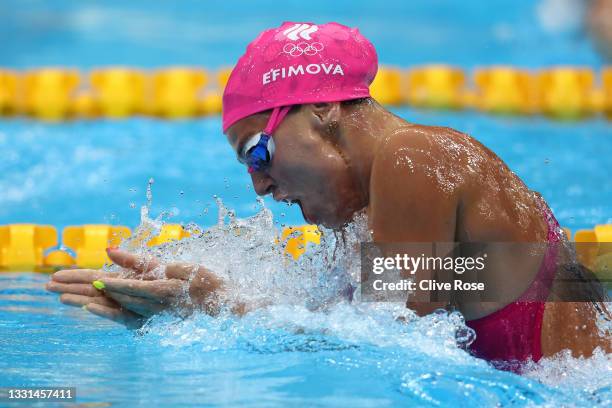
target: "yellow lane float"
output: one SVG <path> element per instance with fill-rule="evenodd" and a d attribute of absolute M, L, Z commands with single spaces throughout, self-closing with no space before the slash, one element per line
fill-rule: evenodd
<path fill-rule="evenodd" d="M 90 75 L 90 82 L 95 94 L 96 98 L 101 114 L 107 117 L 114 118 L 122 118 L 145 112 L 146 108 L 146 88 L 148 79 L 144 72 L 133 69 L 117 67 L 95 70 Z"/>
<path fill-rule="evenodd" d="M 58 236 L 55 227 L 48 225 L 22 224 L 14 224 L 8 225 L 0 226 L 0 268 L 4 269 L 23 270 L 29 270 L 44 266 L 44 251 L 58 244 Z"/>
<path fill-rule="evenodd" d="M 536 85 L 535 78 L 527 71 L 509 67 L 490 67 L 492 68 L 477 69 L 474 74 L 474 81 L 476 88 L 475 104 L 478 109 L 486 112 L 500 114 L 527 114 L 534 113 L 536 109 Z"/>
<path fill-rule="evenodd" d="M 569 67 L 558 67 L 541 71 L 538 77 L 539 105 L 542 112 L 547 115 L 559 119 L 567 120 L 570 119 L 579 119 L 594 113 L 596 105 L 593 101 L 596 91 L 594 87 L 594 75 L 593 71 L 587 68 Z"/>
<path fill-rule="evenodd" d="M 152 107 L 154 114 L 162 117 L 174 119 L 177 118 L 183 118 L 195 116 L 199 110 L 199 93 L 206 83 L 207 79 L 207 75 L 204 70 L 178 67 L 158 71 L 153 74 L 152 81 L 153 86 Z"/>
<path fill-rule="evenodd" d="M 86 118 L 91 119 L 100 116 L 100 110 L 99 105 L 93 93 L 89 91 L 85 90 L 83 91 L 78 91 L 75 95 L 72 100 L 72 105 L 71 110 L 76 117 L 82 118 Z"/>
<path fill-rule="evenodd" d="M 88 82 L 79 87 L 79 74 L 74 70 L 55 68 L 36 69 L 23 74 L 9 70 L 0 70 L 0 115 L 23 113 L 44 120 L 61 120 L 74 116 L 82 118 L 108 117 L 121 118 L 142 114 L 168 118 L 184 118 L 201 114 L 216 115 L 222 112 L 222 93 L 232 69 L 223 67 L 214 74 L 215 81 L 207 87 L 208 77 L 205 71 L 199 68 L 172 67 L 154 72 L 150 76 L 145 71 L 124 67 L 96 69 L 90 73 Z M 571 67 L 555 67 L 532 74 L 522 69 L 510 67 L 485 67 L 474 71 L 473 86 L 468 87 L 465 73 L 462 69 L 446 65 L 426 65 L 405 70 L 382 66 L 370 88 L 372 96 L 384 105 L 407 104 L 418 108 L 447 109 L 472 108 L 491 113 L 514 114 L 543 113 L 554 119 L 578 119 L 597 113 L 603 113 L 612 120 L 612 66 L 602 69 L 602 87 L 596 87 L 595 72 L 589 68 Z"/>
<path fill-rule="evenodd" d="M 180 224 L 164 224 L 161 229 L 160 233 L 156 236 L 149 240 L 147 244 L 149 246 L 156 246 L 172 241 L 176 241 L 190 236 L 191 234 L 185 230 Z"/>
<path fill-rule="evenodd" d="M 595 235 L 599 245 L 597 256 L 594 261 L 593 268 L 594 271 L 601 280 L 606 283 L 609 289 L 612 288 L 612 224 L 606 225 L 597 225 L 594 229 Z"/>
<path fill-rule="evenodd" d="M 380 67 L 370 87 L 370 92 L 372 97 L 382 104 L 387 105 L 399 105 L 402 103 L 401 84 L 401 73 L 399 69 L 388 67 Z"/>
<path fill-rule="evenodd" d="M 588 268 L 592 270 L 609 288 L 612 288 L 612 223 L 605 225 L 598 225 L 592 230 L 582 230 L 576 231 L 574 238 L 576 245 L 576 251 L 579 261 Z"/>
<path fill-rule="evenodd" d="M 45 271 L 50 272 L 63 268 L 70 268 L 76 266 L 76 261 L 74 257 L 69 253 L 65 250 L 59 249 L 55 249 L 49 252 L 48 252 L 44 259 Z"/>
<path fill-rule="evenodd" d="M 608 119 L 612 119 L 612 67 L 606 67 L 602 72 L 602 79 L 604 98 L 604 105 L 603 110 Z"/>
<path fill-rule="evenodd" d="M 464 72 L 461 69 L 445 65 L 428 65 L 409 70 L 407 77 L 407 98 L 408 103 L 416 107 L 424 108 L 445 109 L 458 109 L 462 107 L 466 81 Z"/>
<path fill-rule="evenodd" d="M 62 246 L 76 253 L 76 260 L 66 251 L 59 249 L 53 250 L 44 257 L 44 252 L 58 245 L 57 231 L 53 226 L 29 224 L 0 225 L 0 269 L 21 270 L 43 269 L 48 267 L 71 266 L 75 265 L 86 268 L 98 268 L 111 261 L 106 256 L 106 248 L 110 246 L 118 246 L 122 240 L 132 235 L 130 229 L 124 226 L 96 225 L 69 226 L 63 229 Z M 578 230 L 573 234 L 578 258 L 583 264 L 597 273 L 600 278 L 609 281 L 612 277 L 612 224 L 594 226 L 593 230 Z M 303 225 L 284 228 L 277 243 L 282 244 L 286 254 L 297 260 L 308 250 L 309 245 L 319 245 L 321 241 L 321 233 L 316 225 Z M 180 240 L 192 235 L 179 224 L 165 224 L 158 235 L 147 242 L 147 246 L 154 246 L 175 240 Z M 568 238 L 570 234 L 569 229 L 563 228 Z"/>
<path fill-rule="evenodd" d="M 217 84 L 219 89 L 222 90 L 224 89 L 229 79 L 232 69 L 232 67 L 226 67 L 219 69 L 217 73 Z"/>
<path fill-rule="evenodd" d="M 43 120 L 54 121 L 66 119 L 71 114 L 72 97 L 80 82 L 80 77 L 78 71 L 56 68 L 46 68 L 30 71 L 25 74 L 23 82 L 24 86 L 23 104 L 23 108 L 27 114 Z"/>
<path fill-rule="evenodd" d="M 598 252 L 598 247 L 597 238 L 595 234 L 594 230 L 586 230 L 577 230 L 574 235 L 574 241 L 576 244 L 576 251 L 578 259 L 581 263 L 590 268 L 592 268 L 593 264 Z"/>
<path fill-rule="evenodd" d="M 13 71 L 0 69 L 0 115 L 13 115 L 18 109 L 18 75 Z"/>
<path fill-rule="evenodd" d="M 321 234 L 316 225 L 302 225 L 304 226 L 287 227 L 283 230 L 279 241 L 285 245 L 285 252 L 293 257 L 294 260 L 298 260 L 306 251 L 309 243 L 314 244 L 320 244 Z"/>
<path fill-rule="evenodd" d="M 562 229 L 568 241 L 572 239 L 572 234 L 570 229 L 566 227 L 562 227 Z"/>
<path fill-rule="evenodd" d="M 130 236 L 131 232 L 129 228 L 124 226 L 98 225 L 84 225 L 82 226 L 71 226 L 65 227 L 62 233 L 62 239 L 63 245 L 72 249 L 76 255 L 76 264 L 81 267 L 88 268 L 99 268 L 110 261 L 106 253 L 106 247 L 118 246 L 122 240 Z"/>
<path fill-rule="evenodd" d="M 599 244 L 598 255 L 602 255 L 612 253 L 612 223 L 607 225 L 596 225 L 594 229 L 594 234 L 595 232 L 596 239 Z"/>
<path fill-rule="evenodd" d="M 219 115 L 222 111 L 222 93 L 215 91 L 210 92 L 206 93 L 200 102 L 200 112 L 206 115 Z"/>

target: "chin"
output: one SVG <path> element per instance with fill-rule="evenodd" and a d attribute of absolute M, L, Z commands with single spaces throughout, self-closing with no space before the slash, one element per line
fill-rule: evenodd
<path fill-rule="evenodd" d="M 313 211 L 307 208 L 307 207 L 304 203 L 300 201 L 299 203 L 303 218 L 308 224 L 322 225 L 329 228 L 326 218 L 327 217 L 321 216 L 322 212 L 317 210 Z"/>
<path fill-rule="evenodd" d="M 300 202 L 300 207 L 304 220 L 310 224 L 321 225 L 327 228 L 334 229 L 338 229 L 346 225 L 350 221 L 350 217 L 342 217 L 335 209 L 323 208 L 312 210 L 302 202 Z"/>
<path fill-rule="evenodd" d="M 329 229 L 339 229 L 344 226 L 344 223 L 339 222 L 335 221 L 320 221 L 320 222 L 316 224 L 321 225 Z"/>
<path fill-rule="evenodd" d="M 309 223 L 323 226 L 330 229 L 339 229 L 346 225 L 349 220 L 346 220 L 338 216 L 338 214 L 327 214 L 323 215 L 322 213 L 317 213 L 321 215 L 313 217 L 305 218 Z"/>

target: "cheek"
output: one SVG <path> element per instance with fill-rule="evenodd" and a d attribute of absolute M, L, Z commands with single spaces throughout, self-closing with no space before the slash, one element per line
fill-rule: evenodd
<path fill-rule="evenodd" d="M 320 153 L 315 145 L 306 137 L 299 135 L 294 135 L 294 137 L 287 136 L 279 137 L 276 145 L 276 149 L 270 174 L 274 179 L 280 183 L 296 183 L 303 184 L 303 182 L 309 180 L 322 171 L 322 167 L 319 162 L 320 158 Z"/>
<path fill-rule="evenodd" d="M 345 163 L 339 155 L 333 153 L 329 153 L 324 156 L 319 156 L 318 160 L 313 163 L 313 167 L 310 172 L 311 177 L 307 180 L 303 180 L 303 184 L 307 187 L 307 192 L 311 198 L 311 204 L 322 208 L 328 208 L 324 212 L 329 212 L 330 208 L 336 208 L 342 202 L 344 202 L 351 193 L 353 189 L 353 184 L 350 172 L 349 172 Z"/>
<path fill-rule="evenodd" d="M 282 189 L 291 194 L 311 196 L 313 206 L 317 202 L 326 202 L 335 206 L 337 201 L 341 200 L 353 187 L 351 175 L 344 160 L 335 148 L 321 139 L 318 135 L 298 134 L 279 134 L 276 145 L 276 150 L 270 174 Z"/>
<path fill-rule="evenodd" d="M 346 170 L 345 163 L 334 149 L 320 144 L 318 145 L 296 146 L 288 146 L 287 151 L 279 152 L 278 159 L 278 178 L 285 180 L 320 191 L 333 186 L 342 177 Z"/>

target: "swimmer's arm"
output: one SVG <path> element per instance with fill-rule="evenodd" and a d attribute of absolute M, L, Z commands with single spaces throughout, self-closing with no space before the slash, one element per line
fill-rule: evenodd
<path fill-rule="evenodd" d="M 456 217 L 458 202 L 457 193 L 452 186 L 443 185 L 442 181 L 449 178 L 437 174 L 438 169 L 435 161 L 436 147 L 432 145 L 425 135 L 414 134 L 409 130 L 405 133 L 397 134 L 385 141 L 374 159 L 370 180 L 370 191 L 369 220 L 375 242 L 383 243 L 414 242 L 455 242 Z M 447 302 L 409 302 L 408 306 L 422 316 L 438 308 L 445 307 Z M 431 271 L 422 271 L 414 277 L 418 280 L 431 278 Z M 420 290 L 420 294 L 428 297 L 429 293 Z M 421 253 L 407 254 L 416 257 L 422 254 Z"/>

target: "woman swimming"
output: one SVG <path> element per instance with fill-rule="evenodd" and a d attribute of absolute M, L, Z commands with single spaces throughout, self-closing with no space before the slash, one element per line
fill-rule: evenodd
<path fill-rule="evenodd" d="M 576 355 L 590 355 L 597 346 L 610 351 L 610 338 L 598 331 L 597 313 L 591 302 L 546 302 L 562 266 L 558 260 L 564 256 L 563 237 L 554 216 L 542 198 L 528 188 L 494 153 L 466 134 L 447 128 L 412 124 L 386 110 L 369 96 L 369 87 L 377 71 L 377 57 L 373 45 L 356 30 L 339 24 L 284 23 L 280 27 L 264 31 L 250 44 L 232 72 L 224 92 L 223 129 L 239 160 L 246 165 L 258 195 L 272 194 L 275 200 L 298 203 L 306 221 L 340 230 L 358 211 L 365 211 L 374 242 L 545 243 L 540 256 L 517 256 L 516 250 L 498 254 L 482 278 L 489 287 L 506 286 L 515 297 L 497 301 L 472 302 L 460 297 L 451 302 L 408 302 L 409 307 L 424 315 L 442 307 L 459 309 L 478 336 L 470 348 L 475 355 L 495 361 L 535 361 L 568 348 Z M 187 291 L 194 306 L 214 315 L 219 306 L 219 292 L 224 291 L 224 282 L 204 266 L 166 265 L 166 279 L 152 279 L 148 272 L 159 266 L 155 260 L 145 262 L 123 251 L 109 248 L 109 256 L 117 265 L 137 271 L 143 279 L 124 279 L 92 270 L 68 270 L 55 273 L 47 289 L 61 293 L 63 303 L 82 306 L 93 313 L 132 325 L 169 307 L 185 307 L 180 298 Z M 235 313 L 247 313 L 250 304 L 233 304 Z M 90 285 L 97 278 L 106 286 L 101 293 Z"/>

